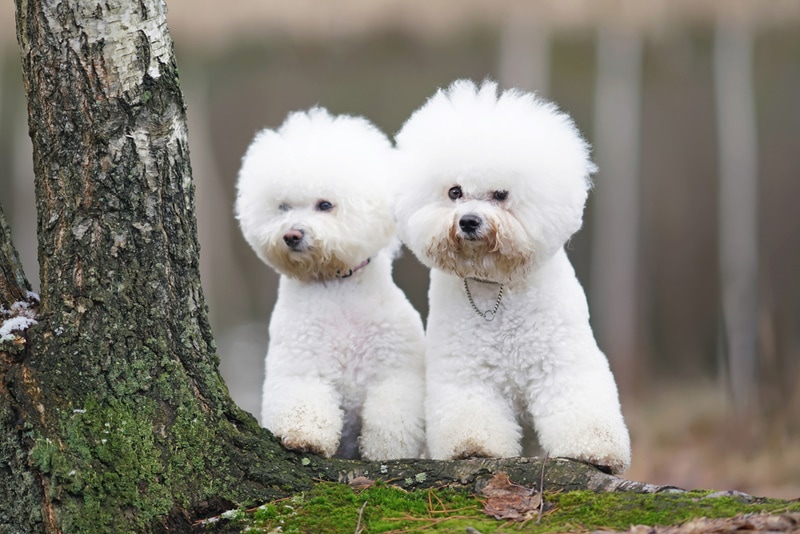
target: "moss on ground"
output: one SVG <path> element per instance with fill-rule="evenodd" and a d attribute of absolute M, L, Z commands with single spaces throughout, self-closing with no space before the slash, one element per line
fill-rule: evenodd
<path fill-rule="evenodd" d="M 248 510 L 234 510 L 198 525 L 201 531 L 212 532 L 314 533 L 321 534 L 354 533 L 359 525 L 364 533 L 436 532 L 464 534 L 469 526 L 483 534 L 502 532 L 546 533 L 551 532 L 582 532 L 595 529 L 627 530 L 633 525 L 675 525 L 696 517 L 727 518 L 742 514 L 781 512 L 800 512 L 800 502 L 769 499 L 755 499 L 751 501 L 735 496 L 709 497 L 710 492 L 666 493 L 654 494 L 574 492 L 545 493 L 545 502 L 552 506 L 537 525 L 535 519 L 522 523 L 495 520 L 482 513 L 483 502 L 477 496 L 464 490 L 445 488 L 407 492 L 399 488 L 381 483 L 364 490 L 353 489 L 348 486 L 334 483 L 319 483 L 312 490 Z"/>

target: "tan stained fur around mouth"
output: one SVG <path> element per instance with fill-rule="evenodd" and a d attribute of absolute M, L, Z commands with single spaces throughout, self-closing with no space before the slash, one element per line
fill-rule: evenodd
<path fill-rule="evenodd" d="M 511 238 L 508 232 L 503 231 L 503 227 L 490 220 L 486 231 L 479 234 L 477 239 L 469 240 L 461 236 L 457 222 L 452 223 L 443 239 L 432 238 L 425 252 L 434 262 L 438 268 L 464 278 L 470 277 L 502 283 L 510 282 L 524 276 L 530 269 L 533 258 L 534 251 L 522 246 L 519 242 Z"/>
<path fill-rule="evenodd" d="M 335 253 L 316 243 L 312 243 L 301 251 L 294 251 L 282 243 L 272 243 L 268 255 L 271 264 L 280 272 L 291 278 L 306 282 L 313 281 L 327 281 L 335 279 L 342 273 L 347 273 L 353 266 L 337 257 Z"/>

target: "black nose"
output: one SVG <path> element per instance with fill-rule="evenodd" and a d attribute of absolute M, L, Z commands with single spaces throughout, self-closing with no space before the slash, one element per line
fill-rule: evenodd
<path fill-rule="evenodd" d="M 287 246 L 293 249 L 296 249 L 302 240 L 304 236 L 303 230 L 291 229 L 282 237 Z"/>
<path fill-rule="evenodd" d="M 459 225 L 462 231 L 467 234 L 475 234 L 480 227 L 482 223 L 482 219 L 478 216 L 473 214 L 468 214 L 461 217 L 459 221 Z"/>

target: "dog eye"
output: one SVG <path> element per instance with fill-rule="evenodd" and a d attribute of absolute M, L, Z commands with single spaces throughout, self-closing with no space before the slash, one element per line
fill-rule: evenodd
<path fill-rule="evenodd" d="M 287 212 L 287 211 L 291 210 L 291 206 L 287 203 L 281 203 L 278 208 L 281 211 Z"/>
<path fill-rule="evenodd" d="M 332 203 L 326 200 L 321 200 L 317 203 L 316 208 L 319 211 L 327 211 L 331 210 L 334 206 Z"/>
<path fill-rule="evenodd" d="M 463 195 L 462 191 L 460 187 L 461 186 L 455 186 L 451 188 L 450 188 L 448 192 L 448 195 L 451 200 L 456 200 L 462 197 Z"/>
<path fill-rule="evenodd" d="M 493 199 L 497 201 L 502 202 L 506 200 L 508 196 L 508 191 L 504 190 L 498 190 L 493 193 Z"/>

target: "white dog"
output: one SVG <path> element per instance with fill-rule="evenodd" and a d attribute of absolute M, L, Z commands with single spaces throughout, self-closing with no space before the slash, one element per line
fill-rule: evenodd
<path fill-rule="evenodd" d="M 245 237 L 260 259 L 280 273 L 278 298 L 271 316 L 262 409 L 262 424 L 280 438 L 285 447 L 329 456 L 362 457 L 375 460 L 418 457 L 424 448 L 424 335 L 421 319 L 391 277 L 392 260 L 400 245 L 387 201 L 391 144 L 383 134 L 363 118 L 331 115 L 320 107 L 291 114 L 277 131 L 267 129 L 257 134 L 244 157 L 239 176 L 235 211 Z"/>
<path fill-rule="evenodd" d="M 530 94 L 507 90 L 498 96 L 496 83 L 485 82 L 480 87 L 463 79 L 433 96 L 409 118 L 396 137 L 402 179 L 396 209 L 401 240 L 432 270 L 429 293 L 430 312 L 427 327 L 427 389 L 426 406 L 427 446 L 432 459 L 448 459 L 474 456 L 509 457 L 521 455 L 522 423 L 532 422 L 541 445 L 550 455 L 577 458 L 619 474 L 630 465 L 630 445 L 614 379 L 590 329 L 587 302 L 563 247 L 582 224 L 582 213 L 594 168 L 587 145 L 568 116 Z"/>

